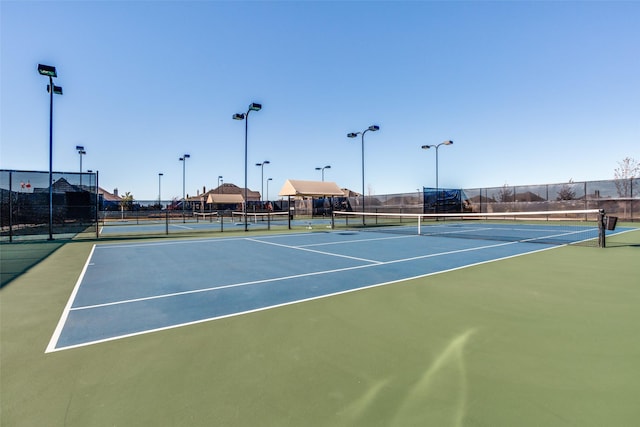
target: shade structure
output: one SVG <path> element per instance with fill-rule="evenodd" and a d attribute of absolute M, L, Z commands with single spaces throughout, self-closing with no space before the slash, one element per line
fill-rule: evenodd
<path fill-rule="evenodd" d="M 209 194 L 207 200 L 207 204 L 239 204 L 244 203 L 244 199 L 242 194 Z"/>
<path fill-rule="evenodd" d="M 311 181 L 295 180 L 287 180 L 280 191 L 278 196 L 303 197 L 315 197 L 336 196 L 340 197 L 344 196 L 344 192 L 340 189 L 336 183 L 332 182 Z"/>

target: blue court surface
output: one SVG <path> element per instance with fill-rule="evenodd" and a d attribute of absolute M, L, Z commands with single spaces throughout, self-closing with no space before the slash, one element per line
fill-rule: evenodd
<path fill-rule="evenodd" d="M 48 347 L 47 352 L 57 351 L 276 307 L 429 275 L 551 248 L 556 246 L 529 242 L 507 242 L 412 235 L 397 235 L 365 231 L 326 231 L 225 238 L 178 240 L 138 243 L 98 244 L 93 247 Z"/>

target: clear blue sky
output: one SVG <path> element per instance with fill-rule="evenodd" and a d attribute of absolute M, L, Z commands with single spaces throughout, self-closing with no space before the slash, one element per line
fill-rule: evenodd
<path fill-rule="evenodd" d="M 382 130 L 365 134 L 365 170 L 367 194 L 410 192 L 435 184 L 435 151 L 419 147 L 452 139 L 455 145 L 439 148 L 439 185 L 464 188 L 611 179 L 619 161 L 628 156 L 640 160 L 640 2 L 380 2 L 352 1 L 348 2 L 86 1 L 1 1 L 1 136 L 0 169 L 48 170 L 49 104 L 45 78 L 36 73 L 37 63 L 56 66 L 64 95 L 54 98 L 54 171 L 79 171 L 79 158 L 74 146 L 84 145 L 83 169 L 99 170 L 101 187 L 131 193 L 138 201 L 158 198 L 158 172 L 163 172 L 162 199 L 182 196 L 182 154 L 188 153 L 186 188 L 189 195 L 216 187 L 218 179 L 244 186 L 244 123 L 232 120 L 233 113 L 246 112 L 249 102 L 263 103 L 263 110 L 249 115 L 249 189 L 260 191 L 261 175 L 254 163 L 269 160 L 263 176 L 273 178 L 269 190 L 272 200 L 287 179 L 321 180 L 316 167 L 330 165 L 324 179 L 361 192 L 361 139 L 348 139 L 345 134 L 377 124 Z"/>

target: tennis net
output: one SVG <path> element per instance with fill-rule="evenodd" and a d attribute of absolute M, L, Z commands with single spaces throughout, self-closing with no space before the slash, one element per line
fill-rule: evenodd
<path fill-rule="evenodd" d="M 252 223 L 267 222 L 284 221 L 288 220 L 288 212 L 283 211 L 281 212 L 262 212 L 258 213 L 246 212 L 246 221 Z M 234 222 L 245 222 L 245 213 L 241 212 L 232 212 L 232 218 Z"/>
<path fill-rule="evenodd" d="M 432 236 L 490 240 L 529 242 L 561 245 L 570 244 L 579 244 L 589 246 L 605 246 L 604 237 L 604 212 L 596 209 L 580 210 L 489 213 L 468 213 L 418 214 L 350 212 L 334 211 L 333 216 L 333 229 L 352 229 Z"/>

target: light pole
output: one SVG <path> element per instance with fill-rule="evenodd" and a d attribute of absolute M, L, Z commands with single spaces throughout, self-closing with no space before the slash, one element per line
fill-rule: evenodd
<path fill-rule="evenodd" d="M 266 182 L 267 186 L 267 190 L 266 194 L 267 198 L 266 199 L 268 204 L 269 200 L 269 181 L 271 181 L 274 179 L 272 178 L 268 178 Z"/>
<path fill-rule="evenodd" d="M 158 184 L 159 189 L 158 198 L 158 205 L 160 210 L 162 210 L 161 195 L 161 179 L 163 175 L 163 173 L 158 173 L 158 180 L 159 186 Z"/>
<path fill-rule="evenodd" d="M 223 180 L 223 176 L 218 176 L 218 193 L 220 194 L 222 190 L 221 187 Z"/>
<path fill-rule="evenodd" d="M 80 188 L 82 188 L 82 156 L 85 155 L 86 155 L 86 150 L 85 152 L 84 146 L 76 146 L 76 149 L 79 155 L 80 159 L 80 170 L 79 168 L 80 176 Z"/>
<path fill-rule="evenodd" d="M 53 106 L 53 93 L 63 95 L 62 87 L 53 85 L 53 78 L 57 76 L 56 68 L 53 66 L 38 64 L 38 70 L 39 74 L 49 77 L 49 85 L 47 85 L 47 90 L 50 95 L 50 113 L 49 136 L 49 240 L 53 239 L 53 194 L 52 157 L 53 146 L 52 137 Z"/>
<path fill-rule="evenodd" d="M 185 190 L 186 167 L 186 159 L 190 158 L 190 154 L 184 154 L 183 156 L 179 158 L 179 161 L 183 162 L 183 201 L 182 205 L 183 217 L 183 223 L 185 223 L 186 222 L 185 217 L 185 207 L 186 203 Z"/>
<path fill-rule="evenodd" d="M 244 200 L 243 207 L 244 223 L 244 227 L 245 231 L 248 231 L 247 214 L 247 150 L 248 128 L 248 119 L 250 111 L 260 111 L 262 107 L 261 104 L 251 103 L 248 108 L 247 113 L 238 113 L 233 115 L 232 118 L 235 120 L 245 120 L 245 142 L 244 171 Z"/>
<path fill-rule="evenodd" d="M 372 125 L 368 127 L 368 128 L 361 132 L 353 132 L 346 135 L 350 138 L 354 138 L 358 135 L 361 135 L 362 147 L 362 199 L 363 225 L 365 225 L 365 219 L 364 215 L 365 211 L 365 182 L 364 151 L 364 136 L 367 131 L 378 131 L 380 127 L 376 125 Z"/>
<path fill-rule="evenodd" d="M 440 146 L 445 145 L 452 145 L 454 141 L 448 140 L 443 142 L 436 145 L 424 145 L 420 148 L 424 149 L 435 148 L 436 150 L 436 200 L 435 213 L 438 213 L 439 202 L 440 200 L 439 192 L 438 171 L 438 150 Z"/>
<path fill-rule="evenodd" d="M 262 198 L 264 194 L 264 165 L 269 164 L 270 164 L 270 161 L 266 160 L 261 163 L 256 163 L 256 167 L 257 166 L 261 167 L 261 191 L 260 196 L 262 200 Z"/>
<path fill-rule="evenodd" d="M 324 181 L 324 170 L 327 169 L 331 168 L 331 166 L 329 165 L 322 167 L 316 167 L 315 170 L 317 170 L 321 171 L 322 181 L 323 183 Z"/>

